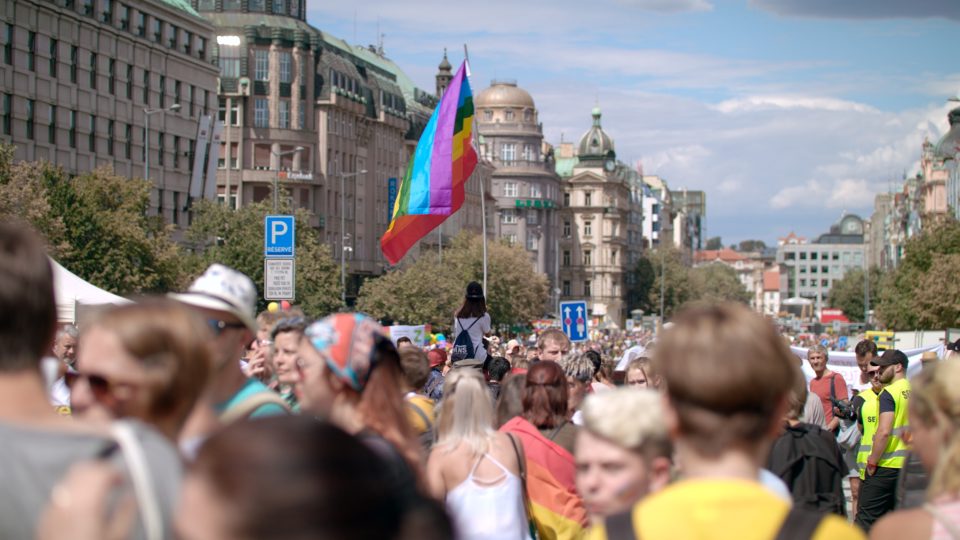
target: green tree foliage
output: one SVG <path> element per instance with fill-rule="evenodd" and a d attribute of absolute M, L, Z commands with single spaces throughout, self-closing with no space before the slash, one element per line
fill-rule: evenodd
<path fill-rule="evenodd" d="M 466 284 L 472 281 L 482 282 L 482 238 L 465 232 L 460 234 L 444 252 L 441 264 L 436 253 L 422 253 L 412 265 L 402 269 L 395 269 L 379 278 L 366 281 L 359 292 L 358 309 L 380 319 L 389 319 L 402 324 L 431 324 L 434 328 L 446 330 L 450 328 L 455 313 L 463 302 Z M 497 241 L 488 241 L 488 288 L 485 292 L 488 310 L 495 325 L 525 323 L 544 315 L 549 297 L 547 278 L 536 272 L 527 252 L 520 247 Z"/>
<path fill-rule="evenodd" d="M 101 168 L 74 178 L 69 178 L 59 169 L 44 163 L 11 163 L 12 154 L 8 147 L 0 150 L 0 213 L 14 216 L 29 222 L 47 237 L 52 257 L 77 275 L 99 287 L 123 295 L 165 291 L 177 288 L 181 282 L 178 247 L 170 240 L 171 229 L 156 218 L 148 216 L 150 184 L 141 180 L 133 180 L 116 175 L 108 168 Z"/>
<path fill-rule="evenodd" d="M 271 202 L 265 201 L 246 205 L 236 211 L 209 201 L 199 201 L 193 206 L 194 218 L 185 236 L 193 251 L 184 261 L 185 270 L 191 278 L 200 274 L 210 264 L 218 262 L 239 270 L 253 279 L 260 293 L 259 310 L 266 309 L 267 302 L 262 299 L 264 272 L 263 248 L 264 244 L 264 216 L 273 213 Z M 295 303 L 311 316 L 320 317 L 341 309 L 339 266 L 333 261 L 329 247 L 320 243 L 318 232 L 309 225 L 309 215 L 299 208 L 295 213 L 296 225 L 296 274 Z M 290 209 L 284 206 L 279 213 L 290 213 Z"/>
<path fill-rule="evenodd" d="M 663 279 L 665 317 L 669 317 L 681 306 L 698 298 L 700 292 L 696 289 L 696 285 L 690 278 L 690 268 L 684 264 L 681 252 L 674 247 L 661 247 L 649 252 L 647 256 L 654 270 L 655 278 L 649 293 L 651 311 L 659 314 L 661 283 Z"/>
<path fill-rule="evenodd" d="M 766 248 L 766 244 L 761 240 L 744 240 L 739 243 L 737 250 L 741 252 L 758 252 L 762 251 Z"/>
<path fill-rule="evenodd" d="M 739 280 L 734 269 L 722 263 L 713 263 L 693 268 L 689 273 L 689 278 L 693 283 L 693 288 L 697 292 L 696 301 L 715 303 L 730 301 L 749 303 L 751 296 Z"/>
<path fill-rule="evenodd" d="M 723 248 L 722 238 L 718 236 L 716 237 L 712 237 L 707 240 L 705 250 L 719 250 Z"/>
<path fill-rule="evenodd" d="M 641 257 L 637 262 L 636 267 L 632 270 L 633 274 L 633 285 L 628 291 L 628 310 L 640 309 L 649 314 L 654 313 L 658 313 L 658 305 L 655 309 L 651 303 L 650 296 L 652 288 L 656 279 L 656 272 L 652 261 L 647 257 Z"/>
<path fill-rule="evenodd" d="M 956 267 L 957 257 L 960 253 L 960 222 L 949 218 L 926 222 L 923 233 L 910 239 L 904 245 L 905 254 L 898 267 L 883 280 L 876 308 L 876 315 L 880 323 L 888 328 L 900 330 L 927 329 L 938 329 L 960 326 L 958 312 Z"/>
<path fill-rule="evenodd" d="M 842 279 L 833 282 L 828 298 L 830 307 L 842 309 L 845 315 L 853 322 L 862 322 L 864 318 L 864 271 L 858 268 L 849 270 Z M 870 269 L 868 274 L 870 278 L 869 287 L 870 302 L 872 306 L 880 288 L 883 277 L 882 271 L 875 267 Z"/>

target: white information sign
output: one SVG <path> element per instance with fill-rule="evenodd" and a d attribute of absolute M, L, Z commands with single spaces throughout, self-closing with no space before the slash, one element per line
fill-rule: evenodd
<path fill-rule="evenodd" d="M 282 259 L 264 259 L 264 298 L 267 300 L 294 300 L 295 294 L 295 259 L 288 258 Z"/>
<path fill-rule="evenodd" d="M 404 325 L 395 325 L 388 327 L 391 339 L 395 343 L 401 337 L 408 337 L 414 345 L 421 347 L 425 347 L 429 338 L 426 334 L 425 325 L 414 326 Z"/>

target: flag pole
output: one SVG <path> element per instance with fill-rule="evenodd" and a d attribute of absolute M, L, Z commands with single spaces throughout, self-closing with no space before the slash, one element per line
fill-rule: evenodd
<path fill-rule="evenodd" d="M 487 232 L 486 228 L 487 224 L 485 208 L 485 188 L 482 176 L 478 178 L 480 185 L 480 198 L 482 230 L 483 284 L 484 293 L 489 299 L 489 292 L 487 282 Z M 466 76 L 468 79 L 470 75 L 469 64 L 469 57 L 467 45 L 463 44 L 466 64 Z M 471 131 L 471 139 L 470 144 L 473 145 L 473 139 L 475 129 Z"/>

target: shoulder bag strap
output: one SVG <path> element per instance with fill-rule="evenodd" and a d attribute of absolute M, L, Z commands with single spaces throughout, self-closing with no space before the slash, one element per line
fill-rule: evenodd
<path fill-rule="evenodd" d="M 795 506 L 793 506 L 788 513 L 774 540 L 810 540 L 821 523 L 826 516 L 826 514 Z"/>
<path fill-rule="evenodd" d="M 930 503 L 926 503 L 922 506 L 924 510 L 931 514 L 932 518 L 944 528 L 952 540 L 960 540 L 960 529 L 941 511 L 932 504 Z"/>
<path fill-rule="evenodd" d="M 124 421 L 116 421 L 111 424 L 111 434 L 116 441 L 122 453 L 127 468 L 129 472 L 139 512 L 140 518 L 146 533 L 145 540 L 162 540 L 164 536 L 164 526 L 158 498 L 144 450 L 132 427 Z"/>
<path fill-rule="evenodd" d="M 220 415 L 221 423 L 228 424 L 247 417 L 262 406 L 270 404 L 275 404 L 282 407 L 285 411 L 289 412 L 289 406 L 283 398 L 271 391 L 269 392 L 259 392 L 247 398 L 235 406 L 229 409 Z"/>
<path fill-rule="evenodd" d="M 607 540 L 639 540 L 640 537 L 634 527 L 632 516 L 632 509 L 605 517 L 604 525 Z"/>
<path fill-rule="evenodd" d="M 830 379 L 830 387 L 831 403 L 835 404 L 837 400 L 835 390 L 835 379 L 836 373 L 832 373 Z"/>
<path fill-rule="evenodd" d="M 527 472 L 524 452 L 522 442 L 518 442 L 515 435 L 508 432 L 507 435 L 515 452 L 518 462 L 518 468 L 521 481 L 523 502 L 525 513 L 527 518 L 530 537 L 535 540 L 539 540 L 539 532 L 536 527 L 528 491 L 527 486 Z"/>
<path fill-rule="evenodd" d="M 554 441 L 555 437 L 558 435 L 562 428 L 566 425 L 567 421 L 565 419 L 563 422 L 552 431 L 548 437 L 550 441 Z"/>
<path fill-rule="evenodd" d="M 416 403 L 411 400 L 406 401 L 408 407 L 415 411 L 415 412 L 423 421 L 425 425 L 427 432 L 433 428 L 433 424 L 424 410 Z"/>

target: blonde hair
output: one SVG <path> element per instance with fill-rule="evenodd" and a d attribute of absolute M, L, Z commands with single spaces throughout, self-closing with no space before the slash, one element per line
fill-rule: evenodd
<path fill-rule="evenodd" d="M 437 445 L 447 445 L 451 451 L 461 443 L 465 443 L 477 456 L 489 450 L 494 434 L 494 413 L 490 393 L 480 373 L 472 369 L 458 369 L 450 373 L 445 379 L 438 421 L 438 430 Z"/>
<path fill-rule="evenodd" d="M 933 500 L 943 495 L 956 496 L 960 495 L 960 361 L 954 360 L 940 361 L 933 369 L 915 376 L 911 382 L 910 423 L 918 422 L 931 429 L 938 430 L 940 437 L 940 449 L 938 461 L 931 475 L 927 493 L 928 500 Z"/>
<path fill-rule="evenodd" d="M 663 420 L 664 413 L 660 394 L 653 390 L 622 387 L 588 395 L 582 407 L 583 421 L 582 428 L 597 436 L 628 450 L 639 453 L 648 459 L 671 456 L 672 448 L 667 427 Z"/>
<path fill-rule="evenodd" d="M 565 376 L 570 377 L 582 383 L 588 382 L 592 380 L 594 373 L 594 365 L 584 353 L 579 351 L 574 351 L 563 356 L 560 361 L 560 365 L 563 369 Z"/>

